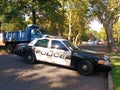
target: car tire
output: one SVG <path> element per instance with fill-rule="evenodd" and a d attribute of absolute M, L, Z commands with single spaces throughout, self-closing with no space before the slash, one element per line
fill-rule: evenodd
<path fill-rule="evenodd" d="M 93 73 L 94 69 L 93 63 L 87 60 L 81 60 L 83 61 L 79 61 L 77 65 L 77 69 L 80 74 L 85 75 L 89 75 Z"/>
<path fill-rule="evenodd" d="M 32 53 L 26 53 L 25 56 L 24 61 L 28 64 L 34 64 L 36 61 L 35 55 Z"/>
<path fill-rule="evenodd" d="M 11 44 L 7 44 L 6 47 L 6 52 L 10 54 L 11 53 L 13 52 L 13 45 Z"/>

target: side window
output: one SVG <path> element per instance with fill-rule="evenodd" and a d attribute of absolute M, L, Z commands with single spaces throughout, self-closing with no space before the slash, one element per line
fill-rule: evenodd
<path fill-rule="evenodd" d="M 48 47 L 48 44 L 49 40 L 45 39 L 41 39 L 43 40 L 38 40 L 35 45 L 35 46 L 44 47 Z"/>
<path fill-rule="evenodd" d="M 68 49 L 59 41 L 53 40 L 52 43 L 51 48 L 55 49 L 59 49 L 67 51 Z"/>

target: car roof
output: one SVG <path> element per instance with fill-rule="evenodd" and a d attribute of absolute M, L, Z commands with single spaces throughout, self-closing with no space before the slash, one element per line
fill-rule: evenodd
<path fill-rule="evenodd" d="M 68 41 L 68 40 L 63 38 L 60 36 L 46 36 L 48 37 L 44 37 L 36 39 L 35 39 L 28 44 L 30 46 L 34 45 L 38 40 L 46 39 L 51 40 L 64 41 Z"/>
<path fill-rule="evenodd" d="M 44 39 L 53 40 L 63 41 L 67 41 L 68 40 L 60 36 L 46 36 L 48 37 L 39 38 L 38 40 Z"/>

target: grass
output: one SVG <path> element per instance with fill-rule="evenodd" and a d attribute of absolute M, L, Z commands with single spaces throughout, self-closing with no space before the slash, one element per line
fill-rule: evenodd
<path fill-rule="evenodd" d="M 111 54 L 111 59 L 112 57 L 111 61 L 114 65 L 114 67 L 112 71 L 112 74 L 113 82 L 115 90 L 120 90 L 120 54 L 114 55 L 116 54 L 112 55 Z"/>

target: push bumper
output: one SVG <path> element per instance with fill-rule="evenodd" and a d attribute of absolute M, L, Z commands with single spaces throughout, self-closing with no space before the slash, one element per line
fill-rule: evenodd
<path fill-rule="evenodd" d="M 98 65 L 97 70 L 105 72 L 107 72 L 111 71 L 114 66 L 115 65 L 112 64 L 108 65 Z"/>

